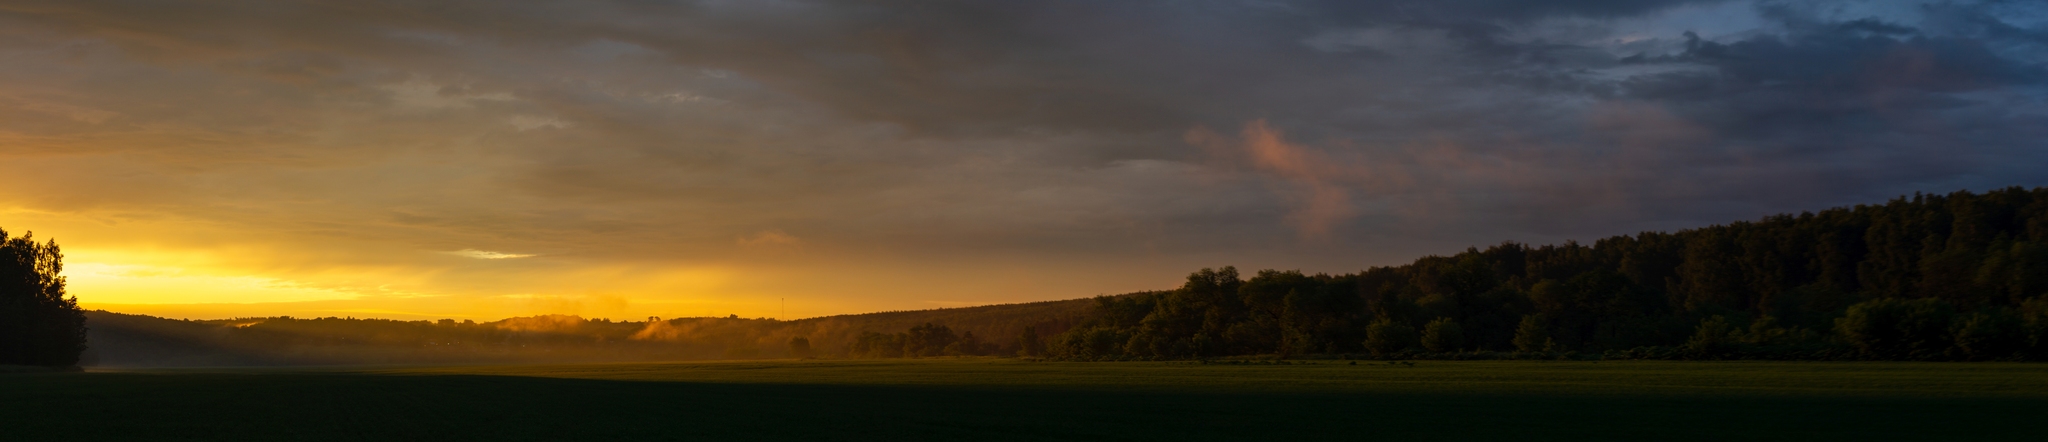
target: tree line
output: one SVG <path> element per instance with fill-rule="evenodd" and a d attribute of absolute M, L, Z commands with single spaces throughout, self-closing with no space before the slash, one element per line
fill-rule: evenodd
<path fill-rule="evenodd" d="M 136 354 L 198 348 L 271 364 L 494 360 L 630 360 L 807 356 L 898 357 L 1013 355 L 1081 360 L 1188 359 L 1248 355 L 1367 355 L 1386 358 L 1586 357 L 1684 359 L 2048 360 L 2048 188 L 2007 188 L 1980 194 L 1915 195 L 1886 202 L 1665 233 L 1652 232 L 1544 246 L 1509 243 L 1340 275 L 1264 270 L 1245 276 L 1232 267 L 1195 271 L 1176 289 L 1068 301 L 840 316 L 791 321 L 729 317 L 631 321 L 545 316 L 479 323 L 276 317 L 212 321 L 176 321 L 108 314 L 94 346 Z M 65 292 L 58 246 L 0 234 L 0 364 L 72 365 L 86 344 L 85 317 Z"/>
<path fill-rule="evenodd" d="M 84 312 L 91 325 L 91 348 L 82 356 L 81 364 L 111 366 L 192 366 L 447 363 L 552 363 L 808 357 L 843 357 L 846 347 L 868 331 L 901 331 L 926 323 L 947 324 L 955 334 L 973 333 L 977 340 L 1005 345 L 1024 328 L 1054 333 L 1070 328 L 1088 313 L 1090 299 L 1076 299 L 974 307 L 869 313 L 790 320 L 723 316 L 618 320 L 555 315 L 508 318 L 489 322 L 464 320 L 412 321 L 359 318 L 254 317 L 210 320 L 178 320 L 100 311 Z M 799 337 L 803 345 L 790 345 Z"/>
<path fill-rule="evenodd" d="M 844 356 L 854 358 L 909 358 L 943 356 L 956 356 L 1045 357 L 1049 355 L 1045 339 L 1036 326 L 1025 326 L 1016 337 L 1007 341 L 985 340 L 970 331 L 956 334 L 950 327 L 934 323 L 925 323 L 900 333 L 862 332 L 852 343 L 847 345 Z M 791 340 L 792 354 L 809 354 L 812 350 L 807 339 L 799 337 Z"/>
<path fill-rule="evenodd" d="M 1645 232 L 1582 243 L 1531 246 L 1512 242 L 1342 275 L 1263 270 L 1247 277 L 1231 267 L 1194 271 L 1178 289 L 1095 298 L 1091 317 L 1072 329 L 1045 338 L 1045 355 L 1065 359 L 1182 359 L 1245 355 L 1369 354 L 1381 357 L 1547 357 L 1952 360 L 2011 360 L 2048 358 L 2048 188 L 2012 188 L 1982 193 L 1918 194 L 1877 205 L 1861 205 L 1667 233 Z"/>
<path fill-rule="evenodd" d="M 917 339 L 902 339 L 892 342 L 937 342 L 901 351 L 862 352 L 854 357 L 1015 354 L 1006 339 L 1021 330 L 1060 331 L 1082 319 L 1091 300 L 1070 300 L 963 308 L 858 314 L 785 321 L 767 318 L 699 317 L 619 320 L 558 315 L 518 317 L 486 322 L 448 319 L 414 321 L 340 317 L 298 318 L 286 316 L 201 320 L 178 320 L 100 311 L 85 312 L 92 325 L 91 347 L 80 360 L 83 365 L 124 366 L 201 366 L 343 364 L 547 363 L 826 357 L 849 357 L 846 348 L 876 330 L 918 329 Z"/>

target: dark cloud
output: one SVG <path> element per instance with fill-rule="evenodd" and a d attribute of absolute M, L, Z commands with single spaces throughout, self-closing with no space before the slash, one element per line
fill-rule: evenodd
<path fill-rule="evenodd" d="M 1983 174 L 1995 161 L 2039 161 L 2039 146 L 2032 137 L 2041 121 L 2038 102 L 2047 73 L 2039 62 L 1995 49 L 2012 42 L 1983 33 L 1947 34 L 1869 17 L 1834 22 L 1770 9 L 1788 30 L 1717 43 L 1687 33 L 1684 51 L 1659 58 L 1633 58 L 1639 62 L 1699 67 L 1703 69 L 1634 77 L 1622 83 L 1625 97 L 1658 103 L 1703 126 L 1721 142 L 1700 148 L 1740 154 L 1745 168 L 1771 174 L 1732 195 L 1754 195 L 1761 199 L 1788 197 L 1782 188 L 1793 187 L 1791 200 L 1772 204 L 1777 207 L 1854 198 L 1872 199 L 1925 187 L 1943 188 L 2041 184 L 2032 176 Z"/>

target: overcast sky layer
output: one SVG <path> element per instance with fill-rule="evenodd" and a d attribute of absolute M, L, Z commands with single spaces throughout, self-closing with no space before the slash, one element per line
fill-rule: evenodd
<path fill-rule="evenodd" d="M 1189 270 L 1226 265 L 1339 273 L 1509 241 L 1539 244 L 1699 226 L 1937 192 L 2048 184 L 2048 8 L 2032 2 L 1515 1 L 1511 0 L 1349 1 L 219 1 L 0 0 L 0 228 L 62 243 L 73 293 L 89 308 L 196 318 L 269 315 L 487 319 L 547 312 L 609 317 L 726 315 L 788 317 L 1060 299 L 1174 287 Z"/>

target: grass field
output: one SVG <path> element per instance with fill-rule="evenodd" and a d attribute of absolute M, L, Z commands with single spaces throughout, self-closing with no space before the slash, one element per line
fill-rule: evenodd
<path fill-rule="evenodd" d="M 82 373 L 0 373 L 0 440 L 154 439 L 253 440 L 1269 440 L 1283 439 L 1388 440 L 2043 440 L 2048 416 L 2048 365 L 1989 363 L 1872 363 L 1420 361 L 1411 367 L 1380 362 L 1229 366 L 1182 363 L 1063 363 L 992 359 L 935 359 L 876 361 L 781 361 L 533 366 L 99 370 Z"/>

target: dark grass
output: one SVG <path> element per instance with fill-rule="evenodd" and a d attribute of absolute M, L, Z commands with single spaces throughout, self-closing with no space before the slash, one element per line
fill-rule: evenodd
<path fill-rule="evenodd" d="M 1038 363 L 1010 360 L 971 359 L 904 361 L 810 361 L 471 367 L 138 370 L 77 373 L 8 373 L 0 377 L 0 440 L 1177 440 L 1376 439 L 1399 440 L 2041 440 L 2048 411 L 2048 364 L 1658 362 L 1418 362 L 1413 368 L 1366 361 L 1360 365 L 1214 366 L 1180 363 Z"/>

